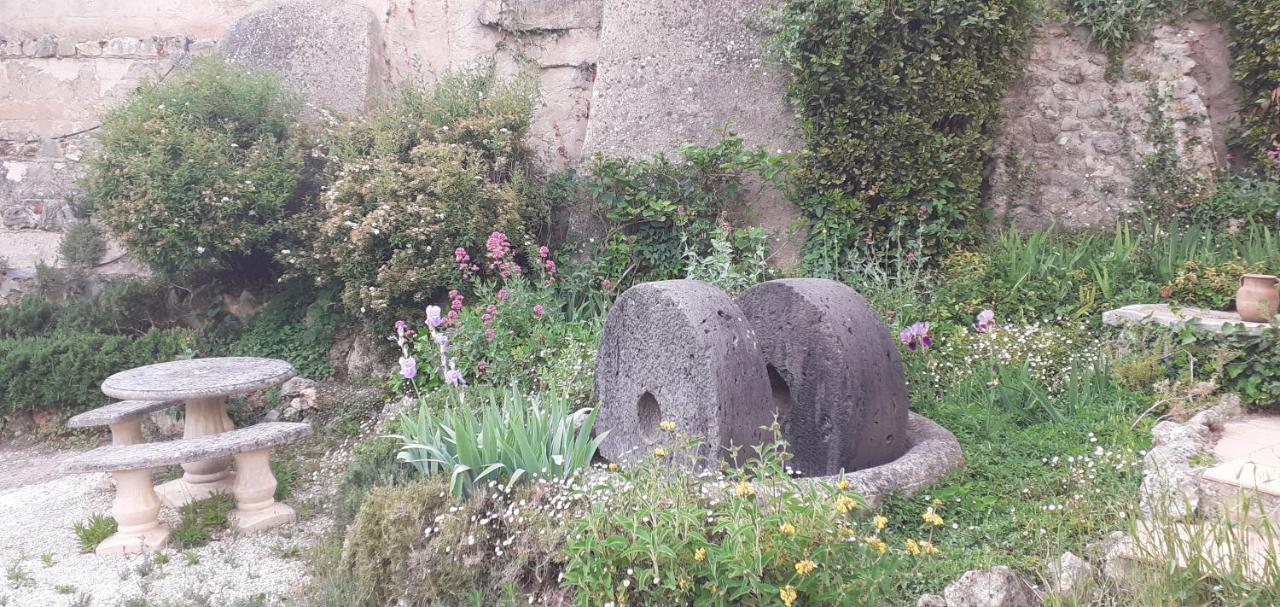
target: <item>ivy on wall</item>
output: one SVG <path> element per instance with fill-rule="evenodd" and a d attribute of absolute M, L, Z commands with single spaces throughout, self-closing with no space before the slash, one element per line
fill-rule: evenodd
<path fill-rule="evenodd" d="M 1001 98 L 1007 86 L 1019 76 L 1033 16 L 1032 0 L 789 0 L 782 10 L 779 36 L 780 52 L 793 73 L 789 91 L 807 147 L 796 175 L 804 189 L 800 204 L 813 223 L 806 257 L 811 265 L 854 248 L 882 249 L 903 244 L 933 254 L 972 237 L 980 226 L 983 173 L 998 122 Z"/>
<path fill-rule="evenodd" d="M 1233 145 L 1243 156 L 1274 168 L 1280 165 L 1280 0 L 1238 0 L 1233 7 L 1231 16 L 1234 78 L 1242 90 L 1240 127 Z"/>

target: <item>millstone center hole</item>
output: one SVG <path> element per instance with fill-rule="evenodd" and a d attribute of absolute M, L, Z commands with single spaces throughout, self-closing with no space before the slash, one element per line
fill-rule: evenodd
<path fill-rule="evenodd" d="M 794 402 L 788 385 L 773 365 L 767 365 L 768 376 L 779 422 L 784 430 L 788 427 L 793 408 Z"/>
<path fill-rule="evenodd" d="M 656 399 L 651 393 L 646 391 L 641 395 L 637 406 L 638 430 L 641 436 L 650 441 L 656 440 L 659 435 L 659 425 L 662 419 L 661 407 Z"/>

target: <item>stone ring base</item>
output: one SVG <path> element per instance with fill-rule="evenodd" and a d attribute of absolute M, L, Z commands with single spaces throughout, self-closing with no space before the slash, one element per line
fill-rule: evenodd
<path fill-rule="evenodd" d="M 183 478 L 172 480 L 156 486 L 155 490 L 162 504 L 171 508 L 179 508 L 193 502 L 208 498 L 220 493 L 231 494 L 236 477 L 234 471 L 221 479 L 206 483 L 193 483 Z"/>
<path fill-rule="evenodd" d="M 894 460 L 881 465 L 844 474 L 844 478 L 852 490 L 863 496 L 871 510 L 876 508 L 884 497 L 895 491 L 909 496 L 924 488 L 933 485 L 951 471 L 964 465 L 962 450 L 954 434 L 935 422 L 911 411 L 908 418 L 907 431 L 909 447 L 906 453 Z M 836 484 L 840 479 L 839 475 L 798 479 L 804 482 Z"/>

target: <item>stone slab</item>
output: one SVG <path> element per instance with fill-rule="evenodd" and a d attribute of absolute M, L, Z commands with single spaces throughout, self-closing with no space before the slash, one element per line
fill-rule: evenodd
<path fill-rule="evenodd" d="M 604 0 L 485 0 L 480 8 L 479 19 L 481 23 L 514 32 L 536 32 L 599 28 L 601 21 L 601 13 Z"/>
<path fill-rule="evenodd" d="M 1167 304 L 1137 304 L 1103 312 L 1102 317 L 1104 324 L 1116 326 L 1127 324 L 1144 324 L 1151 323 L 1176 329 L 1189 323 L 1194 329 L 1221 334 L 1226 325 L 1242 325 L 1243 330 L 1250 335 L 1258 335 L 1268 328 L 1277 327 L 1272 324 L 1243 321 L 1238 314 L 1231 312 L 1208 310 L 1191 307 L 1174 307 Z"/>
<path fill-rule="evenodd" d="M 107 378 L 102 385 L 102 393 L 115 398 L 145 400 L 198 399 L 248 393 L 281 384 L 297 374 L 290 364 L 282 360 L 247 357 L 222 357 L 185 360 L 154 364 L 117 373 Z"/>
<path fill-rule="evenodd" d="M 795 458 L 788 464 L 805 476 L 824 476 L 876 466 L 900 457 L 908 447 L 906 430 L 908 407 L 906 384 L 898 349 L 889 330 L 862 296 L 840 282 L 815 277 L 766 281 L 749 288 L 738 299 L 738 304 L 752 326 L 768 368 L 783 433 Z"/>
<path fill-rule="evenodd" d="M 670 420 L 682 432 L 703 440 L 696 464 L 727 457 L 730 444 L 746 448 L 765 443 L 768 436 L 759 428 L 773 423 L 774 411 L 765 366 L 748 322 L 731 298 L 711 284 L 687 279 L 637 284 L 623 293 L 609 310 L 601 338 L 595 378 L 595 391 L 601 405 L 596 430 L 610 433 L 599 449 L 604 457 L 617 462 L 643 458 L 655 445 L 668 443 L 659 423 Z"/>
<path fill-rule="evenodd" d="M 63 473 L 83 473 L 146 469 L 229 456 L 290 443 L 310 435 L 313 429 L 306 423 L 269 422 L 218 434 L 172 441 L 118 446 L 114 445 L 100 447 L 67 460 L 59 467 Z"/>
<path fill-rule="evenodd" d="M 269 68 L 281 73 L 286 86 L 308 101 L 325 108 L 342 113 L 359 113 L 368 109 L 380 86 L 382 35 L 378 19 L 368 8 L 356 3 L 319 0 L 303 0 L 274 4 L 248 14 L 231 26 L 218 45 L 230 62 Z"/>
<path fill-rule="evenodd" d="M 110 425 L 138 418 L 153 412 L 184 405 L 182 401 L 175 400 L 163 401 L 148 401 L 128 400 L 118 402 L 73 416 L 66 424 L 71 428 L 80 428 Z"/>

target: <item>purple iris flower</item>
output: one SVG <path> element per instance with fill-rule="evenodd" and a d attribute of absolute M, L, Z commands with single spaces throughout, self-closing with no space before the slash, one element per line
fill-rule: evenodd
<path fill-rule="evenodd" d="M 413 379 L 417 374 L 417 368 L 416 359 L 411 356 L 404 356 L 399 359 L 400 369 L 401 376 L 405 379 Z"/>
<path fill-rule="evenodd" d="M 974 327 L 977 332 L 982 333 L 988 332 L 996 327 L 994 320 L 995 313 L 991 310 L 988 309 L 978 313 Z"/>

